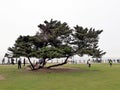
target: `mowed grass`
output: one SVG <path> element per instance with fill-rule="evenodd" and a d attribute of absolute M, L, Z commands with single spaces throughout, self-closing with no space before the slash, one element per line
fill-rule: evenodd
<path fill-rule="evenodd" d="M 111 67 L 107 64 L 92 64 L 92 68 L 88 68 L 86 64 L 68 64 L 63 66 L 65 68 L 75 68 L 79 69 L 78 71 L 70 72 L 52 72 L 48 73 L 35 71 L 27 71 L 27 70 L 23 68 L 20 70 L 17 69 L 17 65 L 11 65 L 7 66 L 3 65 L 0 65 L 0 76 L 1 74 L 4 78 L 4 80 L 0 80 L 0 90 L 120 90 L 120 64 L 113 64 L 113 66 Z"/>

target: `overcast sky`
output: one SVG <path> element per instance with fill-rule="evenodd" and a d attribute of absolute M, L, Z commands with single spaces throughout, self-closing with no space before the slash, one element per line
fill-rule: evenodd
<path fill-rule="evenodd" d="M 0 57 L 1 59 L 6 51 L 7 53 L 7 47 L 12 46 L 19 35 L 33 35 L 39 30 L 37 26 L 45 20 L 50 20 L 51 18 L 55 20 L 59 20 L 62 22 L 67 22 L 70 26 L 71 28 L 76 25 L 80 25 L 81 26 L 90 28 L 91 27 L 95 28 L 97 30 L 103 30 L 103 32 L 100 36 L 100 40 L 99 45 L 101 49 L 107 52 L 107 54 L 103 57 L 115 57 L 120 58 L 120 41 L 119 43 L 120 35 L 120 0 L 0 0 L 0 48 Z"/>

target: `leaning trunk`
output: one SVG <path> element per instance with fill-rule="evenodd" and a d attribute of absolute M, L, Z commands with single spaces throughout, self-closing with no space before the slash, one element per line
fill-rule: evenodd
<path fill-rule="evenodd" d="M 61 63 L 53 65 L 46 67 L 48 68 L 60 66 L 66 64 L 67 64 L 67 63 L 69 56 L 68 56 L 63 63 Z"/>
<path fill-rule="evenodd" d="M 31 69 L 34 70 L 35 70 L 35 69 L 29 57 L 28 58 L 29 62 L 31 66 Z"/>

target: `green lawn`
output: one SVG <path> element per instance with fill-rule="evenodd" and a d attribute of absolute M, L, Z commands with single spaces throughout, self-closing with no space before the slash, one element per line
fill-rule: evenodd
<path fill-rule="evenodd" d="M 5 78 L 4 80 L 0 80 L 0 90 L 120 90 L 120 64 L 113 64 L 112 68 L 111 66 L 110 68 L 108 64 L 93 64 L 91 68 L 90 69 L 84 64 L 69 64 L 64 66 L 64 67 L 71 68 L 76 68 L 81 70 L 74 72 L 62 72 L 58 73 L 58 72 L 45 73 L 34 71 L 36 72 L 30 71 L 26 71 L 24 68 L 20 70 L 17 69 L 17 66 L 13 65 L 15 66 L 9 65 L 10 66 L 0 65 L 0 75 L 1 75 Z"/>

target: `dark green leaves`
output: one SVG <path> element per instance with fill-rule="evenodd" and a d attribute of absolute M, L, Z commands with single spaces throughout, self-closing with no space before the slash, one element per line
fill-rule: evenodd
<path fill-rule="evenodd" d="M 102 30 L 96 30 L 92 28 L 88 29 L 89 28 L 84 28 L 81 26 L 76 25 L 72 30 L 67 23 L 51 19 L 50 21 L 44 21 L 44 24 L 39 24 L 38 27 L 40 31 L 35 34 L 37 35 L 31 36 L 19 36 L 14 45 L 14 46 L 8 49 L 10 51 L 13 53 L 13 56 L 20 56 L 31 57 L 42 58 L 46 59 L 47 58 L 51 59 L 54 58 L 69 57 L 73 55 L 77 54 L 81 56 L 82 56 L 85 54 L 95 57 L 100 57 L 106 53 L 104 52 L 98 48 L 99 34 L 100 34 L 104 31 Z"/>

